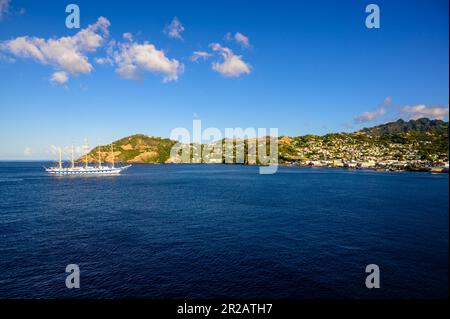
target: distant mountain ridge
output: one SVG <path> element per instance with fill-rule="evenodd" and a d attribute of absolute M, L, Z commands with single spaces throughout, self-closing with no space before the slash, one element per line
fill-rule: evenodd
<path fill-rule="evenodd" d="M 404 160 L 419 160 L 434 162 L 448 162 L 448 123 L 441 120 L 432 120 L 425 118 L 407 121 L 401 120 L 363 129 L 350 133 L 330 133 L 322 136 L 308 135 L 296 137 L 282 136 L 278 138 L 280 162 L 288 163 L 307 160 L 317 161 L 322 160 L 359 161 Z M 113 142 L 115 162 L 134 163 L 169 163 L 174 161 L 170 157 L 170 150 L 176 142 L 167 138 L 154 137 L 142 134 L 135 134 Z M 98 162 L 100 149 L 101 162 L 112 162 L 111 145 L 96 146 L 87 155 L 89 162 Z M 85 161 L 83 157 L 77 161 Z M 248 139 L 245 143 L 248 147 Z"/>
<path fill-rule="evenodd" d="M 406 121 L 400 119 L 396 121 L 376 126 L 369 128 L 365 128 L 361 130 L 367 133 L 381 135 L 385 134 L 389 134 L 404 133 L 412 131 L 420 131 L 418 132 L 432 131 L 438 133 L 445 133 L 446 129 L 448 132 L 448 123 L 441 120 L 431 120 L 427 118 L 419 118 L 421 119 Z"/>

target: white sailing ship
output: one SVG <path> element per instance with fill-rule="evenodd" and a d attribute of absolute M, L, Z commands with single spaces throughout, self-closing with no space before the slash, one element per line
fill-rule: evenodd
<path fill-rule="evenodd" d="M 118 175 L 124 170 L 130 167 L 131 165 L 124 166 L 118 167 L 115 166 L 113 145 L 111 143 L 111 156 L 112 158 L 110 166 L 106 165 L 102 165 L 101 158 L 101 150 L 99 145 L 99 153 L 98 166 L 90 166 L 88 162 L 88 154 L 86 151 L 85 158 L 85 166 L 76 166 L 74 159 L 74 149 L 72 145 L 71 152 L 71 163 L 70 167 L 63 167 L 62 160 L 62 152 L 59 148 L 59 157 L 58 166 L 55 167 L 45 168 L 46 172 L 53 175 Z"/>

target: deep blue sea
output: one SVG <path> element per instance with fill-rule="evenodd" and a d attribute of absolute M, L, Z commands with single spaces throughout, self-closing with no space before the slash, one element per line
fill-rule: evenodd
<path fill-rule="evenodd" d="M 358 170 L 281 167 L 275 175 L 258 175 L 258 167 L 234 165 L 135 165 L 120 176 L 100 177 L 57 177 L 45 175 L 40 162 L 0 162 L 0 298 L 372 298 L 447 298 L 449 286 L 449 174 L 375 172 Z M 79 265 L 81 272 L 81 289 L 67 289 L 65 285 L 65 266 L 73 263 Z M 365 285 L 365 266 L 377 263 L 381 272 L 380 289 L 367 289 Z"/>

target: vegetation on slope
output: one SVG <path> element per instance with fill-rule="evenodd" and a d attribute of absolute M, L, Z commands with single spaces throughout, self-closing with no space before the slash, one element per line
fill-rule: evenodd
<path fill-rule="evenodd" d="M 331 133 L 323 136 L 309 135 L 294 137 L 283 136 L 278 139 L 279 155 L 280 161 L 285 162 L 308 160 L 340 160 L 353 161 L 376 160 L 421 160 L 433 162 L 448 162 L 449 145 L 448 140 L 448 122 L 423 118 L 416 120 L 407 121 L 400 120 L 350 133 Z M 113 142 L 115 161 L 131 163 L 156 163 L 175 162 L 170 157 L 170 151 L 176 142 L 169 139 L 150 136 L 142 134 L 136 134 Z M 111 145 L 102 145 L 101 150 L 101 162 L 112 162 Z M 98 162 L 99 150 L 98 146 L 88 153 L 88 162 Z M 244 140 L 245 157 L 243 162 L 250 163 L 247 152 L 249 145 L 256 145 L 254 140 Z M 222 144 L 223 156 L 221 162 L 225 162 L 225 139 L 215 143 Z M 236 155 L 236 145 L 233 145 L 233 159 Z M 206 147 L 202 144 L 201 149 Z M 263 140 L 258 138 L 258 142 Z"/>

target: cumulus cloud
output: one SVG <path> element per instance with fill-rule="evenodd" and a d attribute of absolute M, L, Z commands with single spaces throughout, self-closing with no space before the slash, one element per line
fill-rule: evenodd
<path fill-rule="evenodd" d="M 217 43 L 212 43 L 210 46 L 212 50 L 220 54 L 222 58 L 222 62 L 212 62 L 212 69 L 227 77 L 238 77 L 244 74 L 251 74 L 251 66 L 242 60 L 242 57 L 233 53 L 231 49 L 224 47 Z"/>
<path fill-rule="evenodd" d="M 354 122 L 358 124 L 367 122 L 375 120 L 379 118 L 385 114 L 386 112 L 385 108 L 383 107 L 381 107 L 376 110 L 377 111 L 371 112 L 365 112 L 360 115 L 355 117 L 354 120 Z"/>
<path fill-rule="evenodd" d="M 98 57 L 94 58 L 94 60 L 96 63 L 101 65 L 106 64 L 112 64 L 112 62 L 111 58 L 107 57 Z"/>
<path fill-rule="evenodd" d="M 392 106 L 392 99 L 389 95 L 388 97 L 386 97 L 382 106 L 372 112 L 365 112 L 359 115 L 354 118 L 354 123 L 357 124 L 373 121 L 381 117 L 387 113 L 389 114 L 388 117 L 393 118 L 397 118 L 401 117 L 408 120 L 411 119 L 427 118 L 432 119 L 440 119 L 442 120 L 448 118 L 449 114 L 449 107 L 438 106 L 432 107 L 421 104 L 413 106 L 406 106 L 400 107 L 398 106 L 393 109 Z"/>
<path fill-rule="evenodd" d="M 124 33 L 123 32 L 123 37 L 124 39 L 129 41 L 133 41 L 133 37 L 132 33 L 128 32 Z"/>
<path fill-rule="evenodd" d="M 194 51 L 191 57 L 190 56 L 191 61 L 196 62 L 200 59 L 206 60 L 212 56 L 212 54 L 204 51 Z"/>
<path fill-rule="evenodd" d="M 146 42 L 140 44 L 135 42 L 117 43 L 117 49 L 112 52 L 113 60 L 116 66 L 116 72 L 125 79 L 130 79 L 135 80 L 140 79 L 140 74 L 145 71 L 162 74 L 163 76 L 163 82 L 176 81 L 181 73 L 184 71 L 184 65 L 175 59 L 169 59 L 162 50 L 158 50 L 153 44 Z"/>
<path fill-rule="evenodd" d="M 234 37 L 235 37 L 236 42 L 243 46 L 245 48 L 249 48 L 251 46 L 248 37 L 239 32 L 237 32 Z"/>
<path fill-rule="evenodd" d="M 11 40 L 0 42 L 0 50 L 17 57 L 32 59 L 39 63 L 52 66 L 59 71 L 63 71 L 67 74 L 86 74 L 91 72 L 93 68 L 88 60 L 87 53 L 93 52 L 103 44 L 104 40 L 109 34 L 108 30 L 110 23 L 105 17 L 99 17 L 97 22 L 80 31 L 73 36 L 69 36 L 58 38 L 53 38 L 47 39 L 35 37 L 22 36 Z"/>
<path fill-rule="evenodd" d="M 10 0 L 0 0 L 0 20 L 2 20 L 8 13 L 9 15 L 10 9 Z"/>
<path fill-rule="evenodd" d="M 386 108 L 389 108 L 392 104 L 392 97 L 388 96 L 384 99 L 384 100 L 382 105 L 376 110 L 372 112 L 365 112 L 359 115 L 354 118 L 354 123 L 359 124 L 376 120 L 386 114 L 387 110 Z"/>
<path fill-rule="evenodd" d="M 51 77 L 51 82 L 59 84 L 63 84 L 67 82 L 69 78 L 68 77 L 67 73 L 63 71 L 56 71 L 58 72 L 54 72 Z"/>
<path fill-rule="evenodd" d="M 139 80 L 140 78 L 140 76 L 138 72 L 138 69 L 135 65 L 131 64 L 124 64 L 116 69 L 116 72 L 123 78 L 129 80 Z"/>
<path fill-rule="evenodd" d="M 432 119 L 441 119 L 448 118 L 449 114 L 449 107 L 428 107 L 425 105 L 421 104 L 414 106 L 406 106 L 401 109 L 401 113 L 405 115 L 410 119 L 416 119 L 420 118 L 425 117 Z"/>
<path fill-rule="evenodd" d="M 164 32 L 166 34 L 171 38 L 176 38 L 181 40 L 183 39 L 181 35 L 184 31 L 185 30 L 183 26 L 177 17 L 174 17 L 170 24 L 165 27 Z"/>
<path fill-rule="evenodd" d="M 248 37 L 243 34 L 239 32 L 237 32 L 233 35 L 229 32 L 225 35 L 225 39 L 228 41 L 234 41 L 238 44 L 241 45 L 242 48 L 250 48 L 251 46 L 250 42 Z"/>

